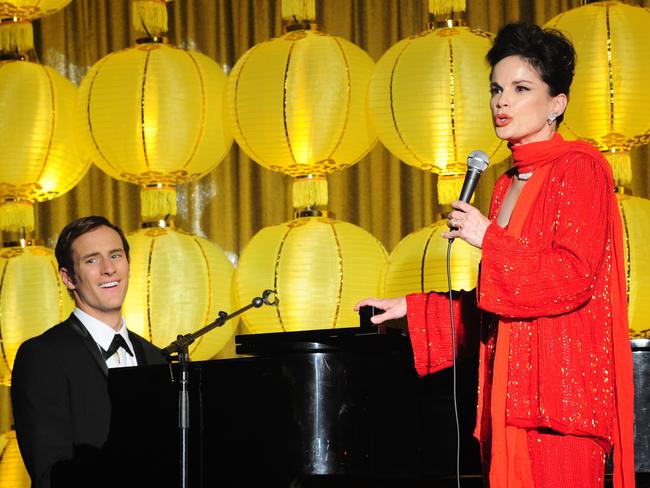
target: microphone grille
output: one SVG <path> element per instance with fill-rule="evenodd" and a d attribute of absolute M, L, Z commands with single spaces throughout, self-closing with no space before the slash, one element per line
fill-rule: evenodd
<path fill-rule="evenodd" d="M 476 170 L 481 173 L 488 167 L 489 163 L 489 159 L 488 155 L 484 152 L 480 150 L 474 150 L 468 155 L 467 162 L 468 168 Z"/>

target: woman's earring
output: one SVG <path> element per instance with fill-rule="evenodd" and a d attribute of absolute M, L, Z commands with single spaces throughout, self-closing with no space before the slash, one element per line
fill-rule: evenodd
<path fill-rule="evenodd" d="M 553 112 L 549 115 L 547 120 L 549 125 L 550 125 L 555 121 L 558 116 L 557 114 Z"/>

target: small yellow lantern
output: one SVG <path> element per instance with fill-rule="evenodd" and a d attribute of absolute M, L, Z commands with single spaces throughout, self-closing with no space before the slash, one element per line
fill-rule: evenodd
<path fill-rule="evenodd" d="M 0 51 L 5 53 L 10 52 L 23 53 L 33 48 L 33 30 L 31 21 L 43 17 L 53 14 L 66 6 L 72 0 L 4 0 L 0 2 Z"/>
<path fill-rule="evenodd" d="M 178 335 L 196 331 L 214 320 L 220 311 L 232 312 L 230 285 L 232 279 L 233 265 L 218 246 L 202 238 L 172 228 L 150 227 L 132 233 L 127 237 L 131 248 L 131 275 L 128 294 L 124 306 L 124 316 L 129 328 L 159 346 L 164 347 L 176 339 Z M 199 360 L 209 359 L 219 352 L 232 336 L 234 324 L 228 321 L 225 325 L 203 336 L 189 348 L 192 359 Z"/>
<path fill-rule="evenodd" d="M 450 19 L 439 23 L 431 22 L 430 29 L 396 43 L 380 59 L 370 82 L 369 95 L 369 111 L 380 140 L 394 155 L 407 164 L 448 177 L 466 174 L 466 156 L 473 150 L 480 149 L 486 152 L 493 163 L 500 161 L 509 155 L 506 144 L 497 138 L 494 132 L 489 107 L 489 67 L 484 58 L 491 45 L 491 34 L 464 26 L 461 19 L 451 19 L 451 11 L 442 7 L 439 2 L 430 2 L 430 14 L 446 15 Z M 450 201 L 457 198 L 462 179 L 442 178 L 438 182 L 439 201 Z M 464 10 L 464 2 L 447 2 L 449 8 Z"/>
<path fill-rule="evenodd" d="M 650 326 L 647 321 L 650 316 L 650 284 L 647 279 L 650 272 L 650 256 L 647 251 L 647 244 L 650 238 L 650 200 L 637 197 L 632 197 L 619 193 L 619 209 L 622 217 L 625 255 L 625 268 L 627 276 L 627 286 L 628 312 L 631 338 L 641 338 L 650 339 Z"/>
<path fill-rule="evenodd" d="M 29 488 L 32 484 L 23 462 L 19 449 L 16 437 L 16 434 L 13 430 L 0 435 L 0 486 L 15 488 Z"/>
<path fill-rule="evenodd" d="M 381 273 L 387 262 L 387 254 L 380 242 L 366 231 L 352 224 L 324 217 L 303 217 L 279 225 L 267 227 L 258 232 L 246 247 L 240 259 L 235 277 L 237 307 L 243 306 L 262 289 L 275 289 L 279 299 L 279 306 L 251 309 L 242 317 L 249 330 L 255 333 L 321 329 L 359 326 L 359 318 L 352 308 L 356 302 L 368 296 L 379 296 Z"/>
<path fill-rule="evenodd" d="M 53 14 L 65 7 L 72 0 L 3 0 L 0 4 L 0 18 L 16 18 L 32 20 Z"/>
<path fill-rule="evenodd" d="M 446 260 L 448 241 L 442 238 L 442 233 L 448 230 L 447 220 L 441 220 L 404 237 L 390 255 L 389 262 L 384 275 L 384 286 L 382 296 L 387 297 L 394 297 L 403 296 L 410 293 L 434 291 L 443 292 L 448 290 Z M 451 255 L 451 267 L 452 289 L 457 290 L 471 290 L 476 287 L 481 251 L 461 240 L 457 239 L 454 244 Z"/>
<path fill-rule="evenodd" d="M 632 5 L 620 1 L 608 0 L 593 3 L 567 11 L 551 19 L 545 26 L 562 30 L 573 42 L 578 60 L 566 115 L 560 130 L 569 138 L 579 138 L 587 140 L 603 151 L 611 162 L 618 184 L 625 185 L 631 181 L 631 165 L 629 149 L 650 142 L 650 113 L 643 107 L 650 107 L 650 73 L 646 67 L 650 54 L 650 9 Z"/>
<path fill-rule="evenodd" d="M 24 242 L 25 247 L 17 246 L 0 249 L 0 335 L 2 342 L 0 365 L 0 384 L 8 386 L 11 381 L 11 372 L 18 347 L 23 341 L 41 333 L 48 328 L 65 319 L 72 311 L 74 305 L 58 275 L 58 267 L 53 250 Z"/>

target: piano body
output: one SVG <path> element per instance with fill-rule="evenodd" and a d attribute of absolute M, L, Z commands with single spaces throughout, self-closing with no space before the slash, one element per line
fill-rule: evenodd
<path fill-rule="evenodd" d="M 213 487 L 276 486 L 280 487 L 335 486 L 376 487 L 431 486 L 431 480 L 448 478 L 455 473 L 455 432 L 451 371 L 445 371 L 420 380 L 415 372 L 408 338 L 398 330 L 353 328 L 303 332 L 238 336 L 237 352 L 250 357 L 190 363 L 190 383 L 189 486 L 194 488 Z M 112 427 L 106 447 L 127 464 L 141 486 L 179 486 L 179 451 L 177 365 L 112 370 L 108 378 L 112 405 Z M 480 486 L 479 446 L 471 436 L 474 427 L 476 399 L 476 362 L 460 362 L 458 368 L 459 411 L 461 423 L 461 472 L 479 483 L 465 486 Z"/>

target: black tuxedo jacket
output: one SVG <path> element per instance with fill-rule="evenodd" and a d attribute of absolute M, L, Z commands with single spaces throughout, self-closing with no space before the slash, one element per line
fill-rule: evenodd
<path fill-rule="evenodd" d="M 71 315 L 68 319 L 38 336 L 25 341 L 19 349 L 14 363 L 11 392 L 16 433 L 21 453 L 34 487 L 47 488 L 58 486 L 101 486 L 105 475 L 99 467 L 101 449 L 108 436 L 111 412 L 107 384 L 108 369 L 99 349 L 87 330 L 75 316 Z M 160 350 L 136 334 L 128 332 L 139 365 L 159 364 L 166 362 Z M 94 475 L 97 482 L 88 481 Z"/>

